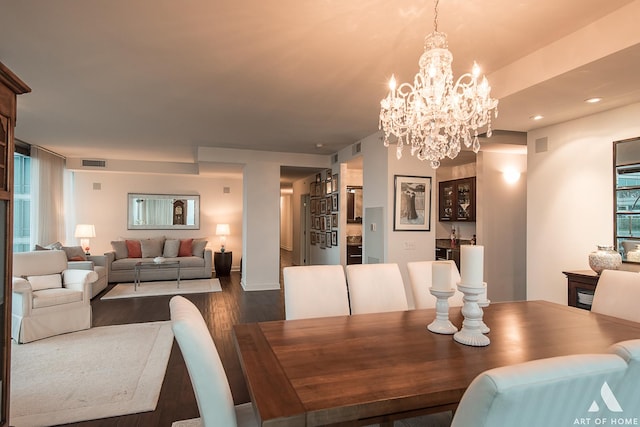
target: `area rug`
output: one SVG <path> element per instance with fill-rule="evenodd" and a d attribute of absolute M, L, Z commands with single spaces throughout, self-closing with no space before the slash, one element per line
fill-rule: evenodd
<path fill-rule="evenodd" d="M 198 293 L 203 293 L 218 292 L 222 291 L 219 279 L 214 278 L 210 279 L 199 279 L 181 280 L 179 289 L 175 280 L 171 281 L 164 281 L 142 282 L 134 292 L 134 283 L 124 283 L 118 284 L 100 299 L 104 300 L 126 298 L 171 295 Z"/>
<path fill-rule="evenodd" d="M 145 323 L 98 327 L 23 344 L 12 343 L 10 422 L 14 427 L 56 425 L 155 410 L 164 378 L 173 341 L 173 335 L 170 322 L 152 322 Z"/>

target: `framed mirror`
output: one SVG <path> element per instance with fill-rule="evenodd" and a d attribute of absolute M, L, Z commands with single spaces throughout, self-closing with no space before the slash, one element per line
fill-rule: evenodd
<path fill-rule="evenodd" d="M 623 262 L 640 263 L 640 137 L 614 142 L 614 240 L 617 251 L 621 254 Z"/>
<path fill-rule="evenodd" d="M 128 209 L 127 229 L 199 229 L 199 215 L 200 195 L 161 194 L 129 193 L 127 204 Z"/>
<path fill-rule="evenodd" d="M 347 186 L 347 213 L 346 215 L 347 223 L 362 223 L 362 191 L 363 191 L 361 186 Z"/>

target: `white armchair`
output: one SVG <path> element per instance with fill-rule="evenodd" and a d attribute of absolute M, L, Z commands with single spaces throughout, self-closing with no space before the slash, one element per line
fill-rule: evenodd
<path fill-rule="evenodd" d="M 66 253 L 59 250 L 14 253 L 13 260 L 12 334 L 12 338 L 20 344 L 56 335 L 90 328 L 92 312 L 90 303 L 91 291 L 91 283 L 98 279 L 97 272 L 86 270 L 68 269 Z"/>

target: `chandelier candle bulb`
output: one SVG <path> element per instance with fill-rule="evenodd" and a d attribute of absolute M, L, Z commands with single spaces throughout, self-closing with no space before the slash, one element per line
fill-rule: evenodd
<path fill-rule="evenodd" d="M 462 245 L 461 247 L 460 262 L 461 282 L 464 286 L 483 288 L 483 263 L 484 247 L 480 245 L 472 246 L 474 245 Z"/>
<path fill-rule="evenodd" d="M 451 284 L 451 264 L 447 262 L 434 262 L 432 265 L 432 286 L 434 290 L 443 291 L 448 291 L 452 289 Z"/>

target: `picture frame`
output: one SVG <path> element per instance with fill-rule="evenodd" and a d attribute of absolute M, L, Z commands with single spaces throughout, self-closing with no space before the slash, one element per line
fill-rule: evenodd
<path fill-rule="evenodd" d="M 322 232 L 320 232 L 319 235 L 320 248 L 324 249 L 326 246 L 326 233 Z"/>
<path fill-rule="evenodd" d="M 332 211 L 332 195 L 328 195 L 326 198 L 326 207 L 325 214 L 330 214 Z"/>
<path fill-rule="evenodd" d="M 332 216 L 330 215 L 325 215 L 324 218 L 325 225 L 324 226 L 324 230 L 326 231 L 330 231 L 332 227 Z"/>
<path fill-rule="evenodd" d="M 331 230 L 331 240 L 332 246 L 338 246 L 338 232 L 337 230 L 333 230 L 332 232 Z"/>
<path fill-rule="evenodd" d="M 315 232 L 311 232 L 310 235 L 310 244 L 312 245 L 316 245 L 316 234 Z"/>
<path fill-rule="evenodd" d="M 431 209 L 432 177 L 422 176 L 394 175 L 394 231 L 430 231 Z"/>
<path fill-rule="evenodd" d="M 332 212 L 337 212 L 338 210 L 338 195 L 337 193 L 333 193 L 331 196 L 331 208 Z"/>
<path fill-rule="evenodd" d="M 318 213 L 322 214 L 326 213 L 327 205 L 326 199 L 325 198 L 321 198 L 323 199 L 320 199 L 320 208 L 318 211 Z"/>
<path fill-rule="evenodd" d="M 338 190 L 338 174 L 334 174 L 332 178 L 332 193 L 336 193 Z"/>
<path fill-rule="evenodd" d="M 332 222 L 332 228 L 338 228 L 338 213 L 333 213 L 331 214 Z"/>
<path fill-rule="evenodd" d="M 316 176 L 316 183 L 320 183 L 322 178 L 322 177 L 321 173 L 317 173 Z"/>
<path fill-rule="evenodd" d="M 329 231 L 327 232 L 326 233 L 326 247 L 328 248 L 332 247 L 332 233 L 333 232 Z"/>

